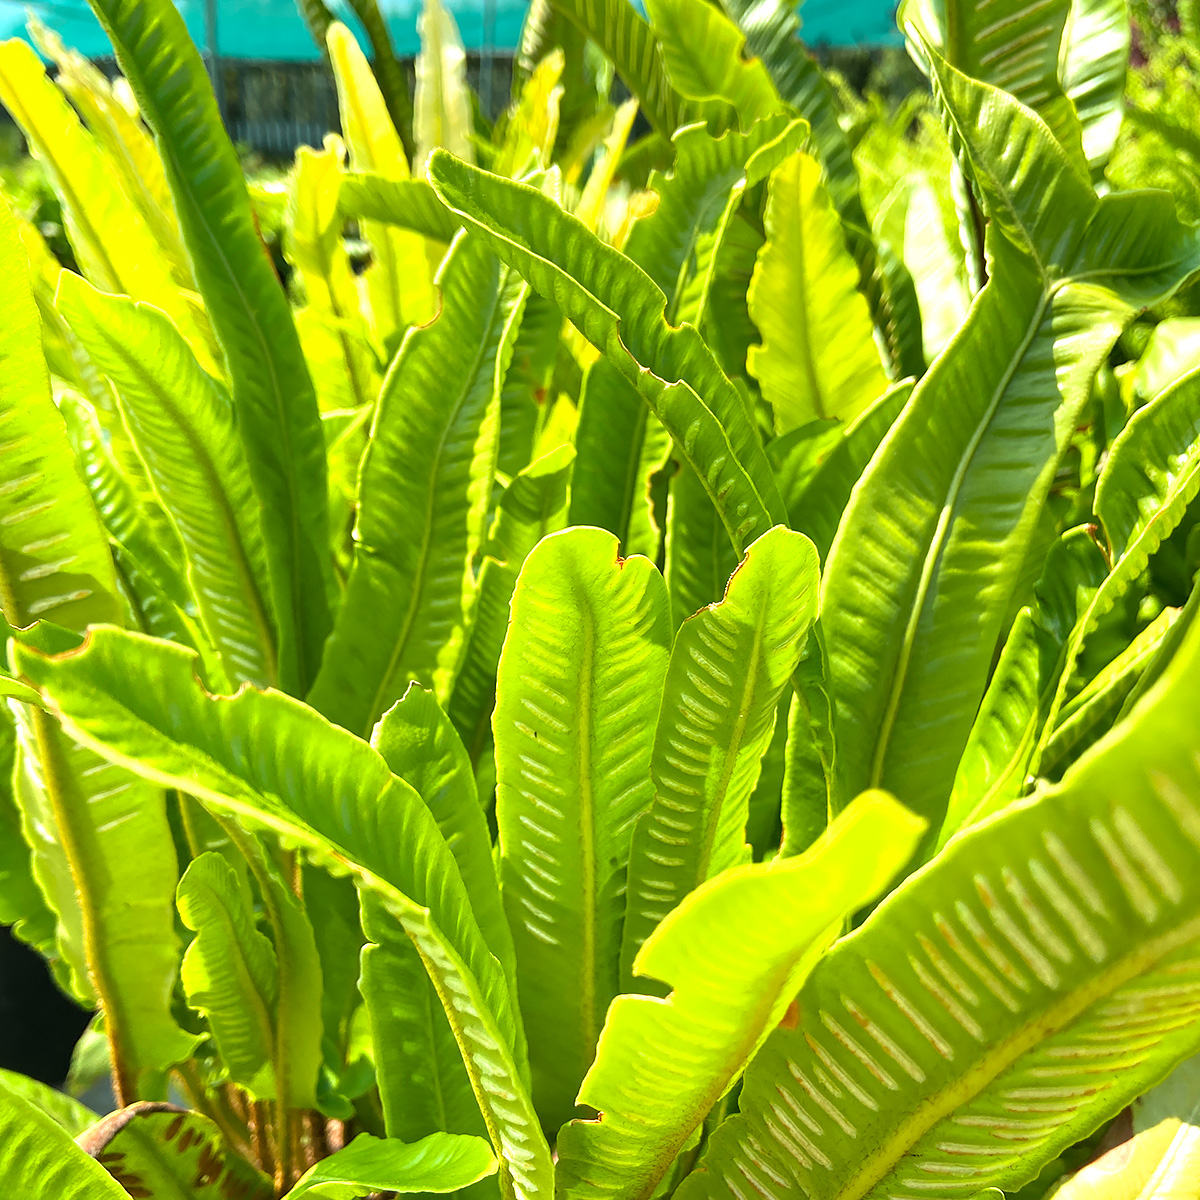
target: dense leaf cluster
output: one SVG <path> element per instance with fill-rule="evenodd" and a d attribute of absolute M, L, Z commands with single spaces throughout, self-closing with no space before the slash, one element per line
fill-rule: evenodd
<path fill-rule="evenodd" d="M 0 695 L 0 918 L 48 959 L 63 990 L 98 1013 L 76 1064 L 98 1048 L 120 1107 L 105 1119 L 22 1076 L 0 1076 L 0 1176 L 18 1199 L 351 1197 L 392 1191 L 567 1200 L 967 1200 L 989 1190 L 1068 1197 L 1200 1197 L 1200 787 L 1200 599 L 1200 330 L 1195 51 L 1163 36 L 1127 83 L 1131 23 L 1124 0 L 904 0 L 898 19 L 931 90 L 894 110 L 850 95 L 806 54 L 785 0 L 599 0 L 533 0 L 509 109 L 492 128 L 477 114 L 453 20 L 428 0 L 412 98 L 373 0 L 354 0 L 376 59 L 316 0 L 302 5 L 336 77 L 343 132 L 298 152 L 288 185 L 282 287 L 199 57 L 171 0 L 92 0 L 123 74 L 113 84 L 45 29 L 0 47 L 0 94 L 57 194 L 76 270 L 62 268 L 35 225 L 0 201 Z M 633 98 L 610 104 L 615 71 Z"/>

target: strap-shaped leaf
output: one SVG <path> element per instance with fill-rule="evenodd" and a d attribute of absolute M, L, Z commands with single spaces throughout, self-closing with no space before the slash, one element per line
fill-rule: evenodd
<path fill-rule="evenodd" d="M 727 870 L 687 897 L 654 932 L 639 952 L 634 972 L 664 981 L 672 990 L 666 1000 L 626 995 L 618 997 L 610 1008 L 596 1060 L 581 1088 L 580 1099 L 603 1113 L 599 1121 L 572 1121 L 560 1134 L 560 1169 L 565 1195 L 573 1198 L 647 1200 L 709 1111 L 740 1074 L 762 1040 L 780 1018 L 819 955 L 850 913 L 879 894 L 912 851 L 924 825 L 885 794 L 866 794 L 849 807 L 818 844 L 801 857 Z"/>
<path fill-rule="evenodd" d="M 1064 769 L 1113 725 L 1142 675 L 1163 648 L 1179 610 L 1168 608 L 1162 612 L 1090 680 L 1060 711 L 1057 725 L 1047 740 L 1039 758 L 1038 772 L 1041 777 L 1053 780 L 1060 778 Z"/>
<path fill-rule="evenodd" d="M 593 344 L 607 353 L 639 390 L 705 484 L 736 548 L 740 550 L 752 532 L 761 533 L 782 518 L 782 505 L 761 446 L 736 389 L 720 369 L 694 327 L 672 328 L 663 317 L 667 299 L 646 274 L 536 189 L 500 179 L 439 154 L 430 161 L 430 179 L 444 202 L 487 238 L 499 256 L 523 274 L 534 289 L 551 298 Z"/>
<path fill-rule="evenodd" d="M 329 575 L 325 451 L 315 396 L 285 295 L 258 238 L 242 171 L 221 122 L 204 63 L 189 36 L 183 19 L 170 0 L 94 0 L 93 9 L 113 44 L 118 61 L 157 140 L 199 286 L 231 373 L 234 407 L 250 473 L 260 506 L 274 611 L 279 637 L 279 675 L 283 688 L 303 694 L 314 677 L 329 623 L 326 583 Z"/>
<path fill-rule="evenodd" d="M 194 655 L 168 644 L 104 628 L 92 631 L 86 650 L 55 658 L 20 651 L 22 669 L 53 701 L 66 727 L 89 746 L 143 774 L 200 798 L 209 808 L 278 835 L 304 849 L 321 865 L 352 874 L 360 886 L 377 895 L 415 944 L 444 1004 L 501 1161 L 506 1194 L 533 1199 L 550 1189 L 550 1159 L 513 1058 L 515 1014 L 501 968 L 484 946 L 454 861 L 428 809 L 408 785 L 395 778 L 370 746 L 281 693 L 245 690 L 235 697 L 213 697 L 204 692 L 194 675 Z"/>
<path fill-rule="evenodd" d="M 412 1144 L 361 1134 L 347 1146 L 326 1158 L 309 1170 L 287 1195 L 286 1200 L 296 1200 L 305 1195 L 333 1200 L 348 1200 L 377 1192 L 422 1193 L 455 1192 L 496 1172 L 496 1161 L 484 1139 L 436 1132 Z"/>
<path fill-rule="evenodd" d="M 232 1195 L 247 1200 L 269 1200 L 274 1194 L 269 1179 L 229 1147 L 221 1130 L 204 1116 L 164 1103 L 140 1103 L 114 1112 L 76 1139 L 79 1145 L 100 1162 L 130 1196 L 165 1197 L 186 1196 L 188 1200 L 224 1200 Z"/>
<path fill-rule="evenodd" d="M 368 940 L 362 952 L 360 987 L 374 1047 L 375 1068 L 385 1128 L 389 1136 L 413 1141 L 439 1131 L 484 1135 L 487 1129 L 452 1029 L 437 992 L 418 951 L 377 896 L 362 893 L 362 927 Z"/>
<path fill-rule="evenodd" d="M 34 874 L 59 922 L 59 949 L 71 967 L 73 990 L 83 999 L 91 997 L 103 1007 L 119 1099 L 129 1101 L 161 1092 L 163 1072 L 190 1056 L 195 1041 L 178 1027 L 171 1012 L 171 997 L 179 962 L 179 947 L 170 909 L 178 872 L 162 792 L 72 741 L 43 710 L 31 707 L 18 716 L 19 756 L 16 793 L 27 837 L 32 841 Z"/>
<path fill-rule="evenodd" d="M 59 36 L 34 17 L 27 22 L 28 33 L 38 50 L 57 67 L 56 83 L 67 95 L 119 174 L 121 187 L 138 208 L 168 263 L 172 276 L 180 287 L 195 292 L 195 281 L 163 166 L 150 133 L 137 113 L 129 110 L 115 94 L 109 79 L 83 55 L 66 47 Z"/>
<path fill-rule="evenodd" d="M 115 385 L 129 430 L 160 502 L 178 532 L 187 564 L 189 583 L 206 628 L 232 682 L 270 683 L 276 679 L 276 650 L 267 590 L 267 557 L 256 501 L 232 408 L 225 390 L 203 370 L 167 317 L 154 308 L 96 291 L 76 275 L 62 274 L 57 306 L 96 366 Z"/>
<path fill-rule="evenodd" d="M 793 692 L 788 713 L 781 798 L 781 857 L 788 857 L 803 852 L 818 838 L 844 804 L 837 790 L 835 708 L 829 677 L 828 654 L 819 620 L 810 631 L 801 659 L 792 677 Z"/>
<path fill-rule="evenodd" d="M 796 7 L 787 0 L 721 0 L 722 6 L 746 36 L 748 50 L 763 61 L 782 99 L 811 125 L 813 146 L 825 172 L 830 196 L 841 219 L 846 244 L 859 267 L 861 285 L 897 376 L 920 375 L 924 367 L 920 337 L 904 320 L 881 266 L 862 203 L 850 140 L 841 126 L 833 89 L 798 37 L 799 22 Z"/>
<path fill-rule="evenodd" d="M 180 975 L 189 1004 L 203 1013 L 231 1079 L 259 1099 L 273 1098 L 274 1016 L 278 999 L 278 966 L 271 941 L 256 929 L 249 887 L 218 852 L 205 852 L 190 863 L 178 886 L 177 903 L 183 923 L 196 934 L 184 956 Z"/>
<path fill-rule="evenodd" d="M 744 861 L 750 798 L 758 779 L 762 757 L 773 734 L 779 701 L 803 651 L 808 630 L 816 614 L 819 567 L 815 549 L 805 536 L 778 526 L 753 543 L 730 578 L 722 601 L 685 620 L 675 637 L 666 674 L 650 764 L 654 801 L 637 822 L 630 854 L 622 950 L 622 986 L 630 991 L 633 965 L 638 950 L 668 913 L 705 880 Z"/>
<path fill-rule="evenodd" d="M 360 475 L 354 563 L 338 618 L 310 702 L 334 721 L 364 737 L 413 680 L 446 696 L 462 655 L 467 607 L 473 590 L 472 564 L 483 535 L 496 451 L 499 388 L 508 364 L 526 290 L 516 273 L 500 264 L 483 242 L 461 235 L 438 275 L 443 307 L 434 323 L 411 331 L 385 379 Z"/>
<path fill-rule="evenodd" d="M 1150 557 L 1183 518 L 1188 505 L 1200 491 L 1200 368 L 1182 377 L 1148 405 L 1138 411 L 1114 441 L 1097 484 L 1095 508 L 1108 538 L 1112 567 L 1071 634 L 1066 657 L 1035 758 L 1035 769 L 1063 708 L 1085 640 L 1099 621 L 1141 576 Z"/>
<path fill-rule="evenodd" d="M 119 576 L 137 613 L 137 620 L 144 632 L 197 647 L 203 653 L 205 669 L 214 678 L 223 678 L 224 671 L 199 621 L 187 584 L 186 565 L 175 530 L 156 502 L 139 499 L 133 482 L 116 460 L 112 439 L 106 436 L 91 405 L 65 390 L 57 399 L 74 456 L 112 545 Z M 129 457 L 141 468 L 131 442 L 127 448 Z M 143 470 L 137 483 L 150 487 Z"/>
<path fill-rule="evenodd" d="M 630 550 L 630 529 L 638 509 L 647 506 L 644 444 L 651 416 L 636 389 L 609 358 L 601 356 L 588 366 L 581 385 L 575 443 L 578 456 L 571 482 L 569 524 L 601 527 L 616 535 L 624 548 Z M 659 460 L 670 445 L 663 433 L 658 446 Z"/>
<path fill-rule="evenodd" d="M 9 1195 L 24 1200 L 128 1200 L 128 1194 L 103 1167 L 73 1143 L 70 1133 L 24 1098 L 0 1083 L 0 1165 Z"/>
<path fill-rule="evenodd" d="M 461 668 L 447 709 L 474 764 L 487 748 L 495 691 L 496 674 L 509 621 L 511 596 L 526 556 L 544 536 L 561 530 L 567 522 L 567 494 L 575 458 L 572 446 L 558 447 L 522 470 L 502 493 L 484 551 L 477 596 Z"/>
<path fill-rule="evenodd" d="M 12 715 L 5 704 L 0 710 L 0 922 L 10 928 L 14 936 L 39 951 L 57 977 L 62 969 L 56 942 L 56 921 L 34 877 L 31 848 L 22 830 L 21 813 L 14 796 L 15 769 L 17 756 L 16 735 Z M 26 686 L 5 673 L 0 678 L 0 691 L 8 693 Z M 69 981 L 61 980 L 64 990 L 69 990 Z M 4 648 L 4 662 L 8 658 Z"/>
<path fill-rule="evenodd" d="M 62 202 L 65 225 L 80 266 L 96 286 L 152 303 L 168 313 L 209 369 L 216 369 L 186 296 L 175 283 L 148 224 L 122 188 L 115 164 L 91 137 L 61 91 L 46 76 L 41 61 L 28 43 L 15 39 L 0 45 L 0 99 L 20 126 L 34 152 L 45 167 Z"/>
<path fill-rule="evenodd" d="M 1200 1044 L 1195 1012 L 1200 1000 L 1200 786 L 1192 714 L 1200 695 L 1200 635 L 1194 629 L 1169 671 L 1133 715 L 1076 763 L 1061 784 L 968 830 L 895 891 L 818 965 L 797 997 L 798 1023 L 773 1033 L 749 1070 L 739 1100 L 740 1113 L 719 1128 L 702 1163 L 680 1190 L 684 1199 L 746 1195 L 851 1200 L 940 1196 L 964 1200 L 989 1186 L 1015 1191 L 1061 1151 L 1111 1117 Z"/>
<path fill-rule="evenodd" d="M 1141 306 L 1169 294 L 1200 265 L 1200 245 L 1171 215 L 1171 200 L 1163 193 L 1125 193 L 1098 200 L 1036 115 L 1005 94 L 954 72 L 930 52 L 948 124 L 978 182 L 993 220 L 991 282 L 977 299 L 965 324 L 917 387 L 856 488 L 831 549 L 824 582 L 823 613 L 838 708 L 838 755 L 845 796 L 878 782 L 935 823 L 940 820 L 1022 566 L 1064 445 L 1055 430 L 1070 426 L 1089 397 L 1092 376 L 1120 331 Z"/>
<path fill-rule="evenodd" d="M 372 54 L 372 72 L 385 101 L 390 119 L 400 139 L 405 153 L 411 158 L 414 150 L 412 133 L 413 115 L 406 70 L 396 57 L 389 27 L 376 0 L 348 0 L 348 5 L 360 22 L 370 42 Z"/>
<path fill-rule="evenodd" d="M 744 134 L 731 130 L 714 139 L 702 124 L 681 128 L 673 139 L 675 161 L 669 174 L 652 173 L 649 186 L 660 196 L 655 212 L 635 222 L 624 249 L 627 256 L 645 271 L 667 297 L 666 318 L 674 326 L 687 321 L 698 326 L 711 283 L 718 249 L 746 189 L 760 183 L 802 144 L 808 132 L 806 124 L 781 114 L 754 123 Z"/>
<path fill-rule="evenodd" d="M 544 538 L 525 561 L 512 600 L 512 617 L 499 668 L 494 721 L 502 892 L 514 940 L 522 1010 L 526 1023 L 535 1096 L 544 1124 L 554 1128 L 573 1113 L 575 1094 L 592 1059 L 607 1005 L 619 989 L 618 969 L 627 864 L 634 820 L 651 801 L 650 762 L 654 723 L 668 658 L 669 624 L 663 579 L 645 558 L 618 559 L 616 537 L 598 529 L 576 528 Z"/>
<path fill-rule="evenodd" d="M 429 807 L 459 867 L 468 896 L 487 945 L 509 975 L 514 995 L 516 991 L 512 938 L 502 906 L 487 820 L 481 805 L 470 759 L 450 719 L 442 712 L 432 692 L 411 684 L 404 697 L 383 716 L 373 733 L 370 741 L 395 775 L 409 783 Z"/>
<path fill-rule="evenodd" d="M 359 409 L 377 399 L 380 371 L 365 317 L 361 311 L 357 285 L 342 236 L 344 222 L 338 209 L 344 152 L 340 139 L 331 134 L 326 137 L 323 151 L 304 146 L 298 148 L 288 198 L 285 251 L 303 283 L 306 305 L 297 315 L 297 325 L 322 412 L 341 409 Z"/>
<path fill-rule="evenodd" d="M 336 21 L 327 32 L 327 46 L 338 92 L 339 110 L 353 170 L 374 172 L 390 180 L 409 181 L 409 166 L 400 138 L 391 121 L 385 101 L 366 58 L 352 32 Z M 365 221 L 361 230 L 372 249 L 373 261 L 366 274 L 375 335 L 391 357 L 407 325 L 425 323 L 436 314 L 436 301 L 423 238 L 406 229 Z"/>
<path fill-rule="evenodd" d="M 414 104 L 414 171 L 422 175 L 430 154 L 439 146 L 467 162 L 475 161 L 471 139 L 473 127 L 471 96 L 466 81 L 466 53 L 454 17 L 439 0 L 424 0 L 418 20 L 420 49 L 415 62 L 416 86 Z"/>
<path fill-rule="evenodd" d="M 0 270 L 5 280 L 0 327 L 0 446 L 0 517 L 0 610 L 12 625 L 22 627 L 41 617 L 75 629 L 92 622 L 118 619 L 115 576 L 105 534 L 71 455 L 63 425 L 51 398 L 49 377 L 41 350 L 41 328 L 30 285 L 28 261 L 6 202 L 0 198 Z"/>
<path fill-rule="evenodd" d="M 1033 6 L 1014 0 L 980 6 L 971 0 L 905 0 L 897 14 L 897 23 L 909 38 L 913 56 L 929 72 L 924 60 L 924 47 L 932 47 L 948 64 L 968 76 L 1007 92 L 1040 116 L 1076 167 L 1085 167 L 1079 119 L 1059 80 L 1060 43 L 1073 0 L 1053 0 Z"/>
<path fill-rule="evenodd" d="M 1061 39 L 1058 69 L 1062 89 L 1073 104 L 1082 128 L 1082 148 L 1090 169 L 1094 172 L 1102 171 L 1113 150 L 1124 116 L 1125 79 L 1130 50 L 1131 26 L 1128 0 L 1072 0 Z"/>
<path fill-rule="evenodd" d="M 410 179 L 392 179 L 380 174 L 365 170 L 349 172 L 343 176 L 338 197 L 338 207 L 343 216 L 395 225 L 421 234 L 433 240 L 450 243 L 460 223 L 450 214 L 426 180 Z"/>
<path fill-rule="evenodd" d="M 815 159 L 801 152 L 788 158 L 771 173 L 764 222 L 768 239 L 759 254 L 748 297 L 750 313 L 762 336 L 762 345 L 749 349 L 748 370 L 758 379 L 765 399 L 772 405 L 776 434 L 783 434 L 815 418 L 853 419 L 888 387 L 877 351 L 866 301 L 857 289 L 858 271 L 844 244 L 839 222 L 821 178 L 821 167 Z"/>

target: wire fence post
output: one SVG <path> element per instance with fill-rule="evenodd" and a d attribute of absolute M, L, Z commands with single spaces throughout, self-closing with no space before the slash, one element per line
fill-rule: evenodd
<path fill-rule="evenodd" d="M 496 0 L 483 0 L 482 27 L 482 34 L 480 50 L 480 104 L 489 120 L 494 118 L 496 107 L 494 92 L 494 66 L 495 46 Z"/>
<path fill-rule="evenodd" d="M 228 127 L 223 73 L 219 49 L 218 8 L 218 0 L 204 0 L 204 12 L 205 38 L 209 73 L 221 120 Z"/>

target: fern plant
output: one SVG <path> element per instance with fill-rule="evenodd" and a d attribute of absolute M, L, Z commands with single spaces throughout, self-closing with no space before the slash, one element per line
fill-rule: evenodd
<path fill-rule="evenodd" d="M 849 97 L 809 59 L 784 0 L 647 0 L 536 0 L 527 19 L 510 108 L 490 127 L 472 103 L 453 19 L 427 0 L 415 96 L 408 96 L 373 3 L 358 4 L 382 77 L 321 3 L 305 5 L 336 78 L 343 130 L 297 153 L 286 202 L 286 284 L 274 272 L 200 58 L 170 0 L 92 0 L 124 74 L 111 83 L 44 28 L 0 47 L 0 95 L 59 196 L 77 271 L 62 269 L 33 224 L 0 203 L 0 575 L 6 708 L 0 727 L 0 914 L 96 1017 L 82 1047 L 99 1048 L 118 1103 L 107 1116 L 19 1075 L 0 1075 L 0 1154 L 9 1196 L 251 1198 L 455 1192 L 480 1200 L 745 1200 L 967 1200 L 989 1190 L 1074 1196 L 1198 1197 L 1195 1055 L 1200 1048 L 1200 631 L 1195 628 L 1200 431 L 1196 232 L 1117 145 L 1130 28 L 1123 0 L 905 3 L 898 18 L 931 89 L 894 112 Z M 610 103 L 614 71 L 633 98 Z"/>

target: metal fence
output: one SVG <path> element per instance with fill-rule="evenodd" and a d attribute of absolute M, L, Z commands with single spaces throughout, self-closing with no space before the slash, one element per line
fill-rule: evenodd
<path fill-rule="evenodd" d="M 319 146 L 326 132 L 339 130 L 337 99 L 332 77 L 325 63 L 280 63 L 223 59 L 220 64 L 222 97 L 227 128 L 234 143 L 268 158 L 289 158 L 300 144 Z M 481 110 L 491 120 L 506 106 L 511 86 L 511 61 L 505 52 L 496 52 L 489 55 L 467 54 L 467 79 L 479 97 Z M 405 65 L 412 85 L 414 68 L 410 59 Z"/>

